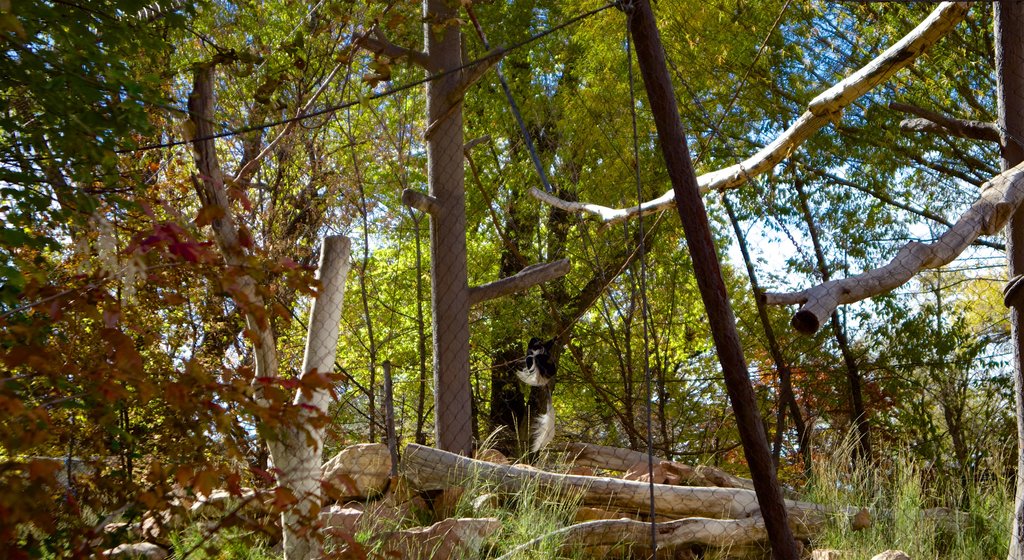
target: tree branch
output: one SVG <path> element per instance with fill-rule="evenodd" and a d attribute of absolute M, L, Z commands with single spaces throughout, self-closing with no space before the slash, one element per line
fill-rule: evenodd
<path fill-rule="evenodd" d="M 741 186 L 757 175 L 766 172 L 782 161 L 818 130 L 838 117 L 844 108 L 901 69 L 907 66 L 953 28 L 966 14 L 969 4 L 965 2 L 954 3 L 946 2 L 937 7 L 922 23 L 891 47 L 853 74 L 837 83 L 811 101 L 807 110 L 792 125 L 769 144 L 749 158 L 735 165 L 698 176 L 698 185 L 702 193 Z M 625 208 L 611 208 L 593 204 L 561 200 L 534 187 L 530 193 L 540 201 L 569 212 L 594 214 L 604 223 L 614 223 L 640 215 L 663 211 L 675 205 L 675 195 L 671 189 L 659 197 L 636 206 Z"/>
<path fill-rule="evenodd" d="M 428 71 L 435 72 L 442 69 L 433 62 L 429 56 L 424 52 L 396 45 L 390 42 L 379 28 L 374 27 L 365 33 L 354 37 L 353 41 L 356 45 L 369 51 L 396 61 L 405 59 Z"/>
<path fill-rule="evenodd" d="M 901 130 L 916 132 L 925 132 L 946 135 L 952 135 L 964 138 L 1002 143 L 998 127 L 995 123 L 959 119 L 947 116 L 937 112 L 904 103 L 891 102 L 888 108 L 901 112 L 911 114 L 921 118 L 913 119 L 905 119 L 899 123 Z"/>
<path fill-rule="evenodd" d="M 469 288 L 469 300 L 472 305 L 513 293 L 523 291 L 536 285 L 556 279 L 565 275 L 570 271 L 570 264 L 568 259 L 562 259 L 554 262 L 536 264 L 525 268 L 515 275 L 486 284 Z"/>
<path fill-rule="evenodd" d="M 215 146 L 213 125 L 214 99 L 213 88 L 215 63 L 208 63 L 195 67 L 193 89 L 189 96 L 188 107 L 190 116 L 189 125 L 193 134 L 192 144 L 198 176 L 193 175 L 193 184 L 204 209 L 213 209 L 211 224 L 216 242 L 228 267 L 244 267 L 246 257 L 227 193 Z M 270 327 L 264 300 L 257 290 L 255 281 L 249 274 L 242 272 L 235 277 L 237 292 L 232 297 L 245 313 L 247 328 L 253 333 L 256 374 L 253 381 L 278 376 L 278 362 L 273 331 Z"/>
<path fill-rule="evenodd" d="M 249 177 L 255 170 L 257 165 L 287 136 L 291 133 L 331 82 L 339 71 L 345 64 L 339 62 L 331 71 L 317 90 L 297 113 L 295 117 L 286 126 L 273 141 L 272 141 L 257 155 L 246 163 L 238 172 L 231 181 L 237 184 L 244 178 Z"/>
<path fill-rule="evenodd" d="M 763 294 L 764 302 L 773 305 L 802 304 L 801 308 L 790 322 L 797 331 L 807 334 L 814 333 L 839 305 L 844 305 L 888 292 L 904 284 L 923 269 L 938 268 L 952 261 L 980 236 L 994 234 L 1003 227 L 1011 214 L 1024 200 L 1024 163 L 996 176 L 981 186 L 981 196 L 951 228 L 932 243 L 909 242 L 887 265 L 853 276 L 828 282 L 797 292 Z"/>

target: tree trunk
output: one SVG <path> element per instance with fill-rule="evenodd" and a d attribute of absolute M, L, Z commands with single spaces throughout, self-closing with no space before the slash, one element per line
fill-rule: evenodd
<path fill-rule="evenodd" d="M 419 375 L 416 408 L 415 442 L 421 445 L 426 445 L 425 427 L 427 370 L 426 363 L 426 345 L 425 320 L 423 308 L 423 265 L 420 222 L 421 218 L 416 215 L 414 210 L 410 208 L 409 211 L 413 221 L 415 230 L 416 266 L 416 298 L 417 354 Z"/>
<path fill-rule="evenodd" d="M 276 467 L 282 471 L 279 483 L 290 490 L 298 500 L 297 504 L 282 513 L 285 559 L 318 558 L 322 551 L 315 531 L 310 530 L 310 526 L 317 519 L 322 501 L 321 478 L 324 429 L 315 425 L 319 417 L 325 416 L 330 402 L 329 384 L 317 381 L 307 390 L 299 389 L 293 404 L 302 411 L 302 417 L 307 421 L 286 430 L 280 443 L 272 447 Z M 310 376 L 330 374 L 334 368 L 346 279 L 349 270 L 350 240 L 343 236 L 332 236 L 324 239 L 318 271 L 320 286 L 311 310 L 300 383 L 311 381 Z"/>
<path fill-rule="evenodd" d="M 1006 170 L 1024 161 L 1024 146 L 1020 143 L 1024 136 L 1024 34 L 1020 31 L 1024 25 L 1024 4 L 1014 0 L 1001 0 L 994 5 L 998 116 L 998 124 L 1002 134 L 1002 169 Z M 1014 382 L 1018 436 L 1018 466 L 1012 530 L 1008 559 L 1024 560 L 1024 304 L 1019 299 L 1011 308 L 1011 325 L 1014 348 Z M 1024 274 L 1024 206 L 1012 214 L 1006 229 L 1009 278 Z"/>
<path fill-rule="evenodd" d="M 434 365 L 435 417 L 436 443 L 442 449 L 467 455 L 472 451 L 472 411 L 469 366 L 468 282 L 467 277 L 465 195 L 464 189 L 462 96 L 457 92 L 462 73 L 455 72 L 427 83 L 427 153 L 430 194 L 437 202 L 437 211 L 431 215 L 431 262 Z M 461 34 L 458 24 L 458 4 L 440 0 L 424 0 L 424 29 L 426 52 L 432 64 L 442 70 L 452 70 L 462 65 Z"/>
<path fill-rule="evenodd" d="M 799 452 L 803 458 L 805 471 L 809 472 L 811 468 L 811 460 L 809 434 L 793 389 L 790 369 L 771 324 L 766 305 L 759 296 L 761 289 L 747 247 L 746 241 L 730 202 L 723 192 L 722 200 L 728 215 L 741 252 L 751 285 L 760 321 L 765 334 L 770 355 L 775 363 L 779 378 L 779 388 L 776 432 L 773 456 L 777 467 L 781 448 L 782 436 L 785 429 L 785 413 L 788 406 L 797 434 Z"/>
<path fill-rule="evenodd" d="M 736 327 L 735 320 L 722 275 L 706 211 L 701 197 L 672 87 L 658 30 L 650 4 L 647 0 L 634 1 L 629 23 L 630 31 L 636 46 L 636 55 L 643 78 L 688 246 L 690 250 L 696 278 L 708 316 L 715 345 L 736 419 L 746 458 L 754 481 L 757 498 L 771 542 L 773 555 L 776 559 L 795 560 L 800 556 L 788 522 L 786 512 Z"/>
<path fill-rule="evenodd" d="M 858 445 L 854 458 L 864 463 L 871 463 L 871 454 L 869 424 L 862 394 L 862 381 L 858 366 L 854 357 L 844 328 L 839 319 L 838 311 L 833 311 L 831 318 L 832 330 L 846 367 L 853 421 L 858 434 Z M 802 187 L 802 181 L 798 178 L 793 182 L 800 204 L 800 208 L 808 228 L 815 254 L 816 263 L 823 283 L 830 281 L 830 274 L 818 234 L 815 222 L 808 203 L 806 194 Z"/>

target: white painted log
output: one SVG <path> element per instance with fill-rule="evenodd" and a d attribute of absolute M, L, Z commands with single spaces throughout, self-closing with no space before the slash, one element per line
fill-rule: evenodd
<path fill-rule="evenodd" d="M 292 492 L 298 500 L 297 505 L 282 512 L 284 558 L 314 558 L 320 555 L 319 544 L 307 526 L 316 520 L 322 501 L 321 477 L 324 430 L 316 425 L 318 417 L 326 414 L 330 398 L 326 384 L 320 383 L 311 389 L 306 388 L 297 392 L 292 405 L 301 410 L 301 420 L 297 425 L 285 427 L 280 439 L 271 444 L 275 465 L 280 471 L 279 484 Z M 343 236 L 331 236 L 324 239 L 318 270 L 319 290 L 311 308 L 302 373 L 299 381 L 309 381 L 313 375 L 332 374 L 334 366 L 346 280 L 350 265 L 350 240 Z"/>

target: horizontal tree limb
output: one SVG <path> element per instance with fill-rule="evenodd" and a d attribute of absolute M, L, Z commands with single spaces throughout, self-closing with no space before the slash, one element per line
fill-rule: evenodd
<path fill-rule="evenodd" d="M 551 263 L 542 263 L 529 266 L 512 276 L 479 286 L 469 288 L 469 304 L 473 305 L 513 293 L 523 291 L 536 285 L 556 279 L 565 275 L 571 270 L 569 259 L 562 259 Z"/>
<path fill-rule="evenodd" d="M 512 466 L 494 464 L 415 444 L 408 444 L 403 458 L 401 472 L 419 490 L 437 490 L 472 480 L 493 485 L 497 491 L 516 493 L 528 487 L 542 494 L 562 497 L 579 493 L 584 505 L 646 512 L 650 506 L 651 492 L 649 483 L 611 478 L 558 474 Z M 678 518 L 692 516 L 737 519 L 758 515 L 759 509 L 755 493 L 751 490 L 734 488 L 677 486 L 655 484 L 655 510 L 658 515 Z M 823 524 L 830 511 L 823 506 L 811 503 L 785 500 L 791 522 L 805 525 L 807 531 L 815 530 Z"/>
<path fill-rule="evenodd" d="M 958 136 L 964 138 L 1002 143 L 998 127 L 996 123 L 958 119 L 934 111 L 903 103 L 893 102 L 889 104 L 889 108 L 897 111 L 911 114 L 920 118 L 914 119 L 907 119 L 900 122 L 900 129 L 908 131 L 933 133 Z"/>
<path fill-rule="evenodd" d="M 698 184 L 702 193 L 741 186 L 755 176 L 771 169 L 786 158 L 814 133 L 839 116 L 842 109 L 910 63 L 952 29 L 966 14 L 969 4 L 965 2 L 952 3 L 946 2 L 936 8 L 922 23 L 887 50 L 850 76 L 840 81 L 813 99 L 804 113 L 787 129 L 766 146 L 752 156 L 737 164 L 698 176 Z M 569 212 L 596 215 L 603 223 L 613 223 L 640 215 L 662 211 L 675 206 L 675 194 L 671 189 L 659 197 L 628 208 L 611 208 L 598 205 L 562 200 L 533 187 L 531 194 L 540 201 Z"/>
<path fill-rule="evenodd" d="M 768 305 L 803 304 L 790 322 L 797 331 L 807 334 L 815 333 L 838 306 L 851 303 L 888 292 L 904 284 L 923 269 L 938 268 L 952 261 L 980 236 L 994 234 L 1002 228 L 1013 212 L 1024 200 L 1024 163 L 994 177 L 981 186 L 981 195 L 953 226 L 932 243 L 911 242 L 904 246 L 890 262 L 884 266 L 842 279 L 832 280 L 801 291 L 785 293 L 766 293 L 761 296 Z"/>
<path fill-rule="evenodd" d="M 464 144 L 463 149 L 464 153 L 468 153 L 474 148 L 479 145 L 491 141 L 491 135 L 485 135 L 480 137 L 475 138 Z"/>

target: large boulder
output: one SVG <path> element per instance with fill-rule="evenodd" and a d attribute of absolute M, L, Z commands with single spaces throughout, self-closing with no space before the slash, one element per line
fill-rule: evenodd
<path fill-rule="evenodd" d="M 392 465 L 390 453 L 386 445 L 377 443 L 351 445 L 334 456 L 323 465 L 322 474 L 324 482 L 333 488 L 327 493 L 337 498 L 360 498 L 378 495 L 386 489 L 390 478 Z"/>

